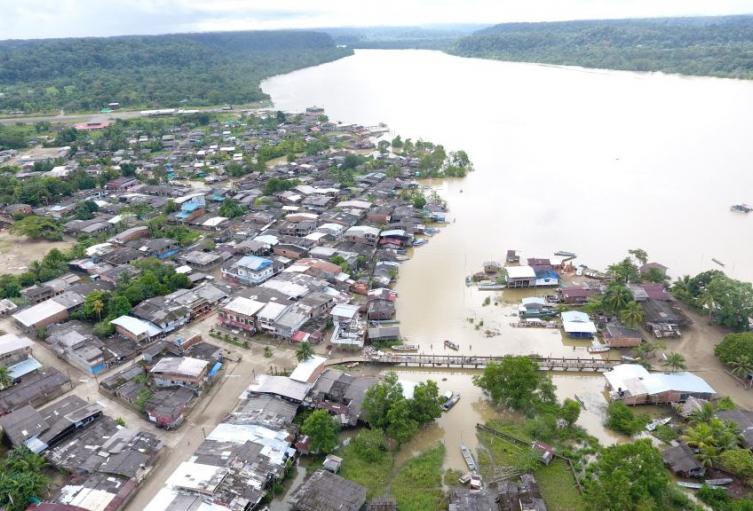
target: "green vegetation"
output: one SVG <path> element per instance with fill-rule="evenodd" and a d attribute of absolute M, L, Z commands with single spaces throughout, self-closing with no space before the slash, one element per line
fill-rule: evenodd
<path fill-rule="evenodd" d="M 510 466 L 519 470 L 533 472 L 537 480 L 548 507 L 552 511 L 580 511 L 585 509 L 585 503 L 571 472 L 566 462 L 559 459 L 553 460 L 548 466 L 541 463 L 537 454 L 530 448 L 495 436 L 485 431 L 478 431 L 477 435 L 484 448 L 478 450 L 478 459 L 482 475 L 488 480 L 494 477 L 493 467 Z M 531 420 L 519 423 L 513 419 L 504 421 L 491 421 L 487 426 L 519 439 L 526 445 L 535 439 L 541 439 L 528 433 Z M 573 454 L 564 442 L 555 441 L 558 452 Z"/>
<path fill-rule="evenodd" d="M 665 468 L 661 455 L 651 444 L 649 440 L 640 440 L 633 443 L 611 446 L 602 450 L 596 462 L 591 466 L 593 477 L 585 482 L 585 495 L 590 510 L 627 511 L 671 509 L 672 483 L 669 474 Z"/>
<path fill-rule="evenodd" d="M 320 454 L 329 454 L 337 447 L 339 426 L 326 410 L 320 409 L 312 412 L 304 421 L 300 431 L 309 437 L 310 447 L 312 452 Z"/>
<path fill-rule="evenodd" d="M 445 448 L 443 444 L 438 444 L 437 446 L 407 461 L 398 471 L 392 485 L 392 490 L 397 502 L 398 508 L 402 511 L 434 511 L 441 508 L 444 497 L 442 486 L 442 466 L 445 453 Z"/>
<path fill-rule="evenodd" d="M 23 511 L 36 499 L 40 499 L 46 496 L 48 484 L 48 477 L 42 472 L 47 462 L 44 458 L 32 452 L 27 447 L 16 447 L 0 460 L 0 504 L 6 511 Z"/>
<path fill-rule="evenodd" d="M 723 272 L 716 270 L 711 270 L 699 274 L 694 277 L 685 276 L 672 284 L 672 294 L 680 300 L 710 317 L 712 323 L 738 331 L 744 331 L 749 329 L 749 322 L 753 314 L 753 285 L 748 282 L 739 281 L 726 276 Z"/>
<path fill-rule="evenodd" d="M 69 250 L 63 252 L 55 248 L 49 251 L 41 260 L 31 262 L 27 271 L 18 275 L 4 274 L 0 275 L 0 298 L 14 298 L 20 296 L 20 292 L 22 288 L 38 283 L 47 281 L 58 277 L 67 271 L 67 262 L 81 256 L 88 243 L 80 242 Z"/>
<path fill-rule="evenodd" d="M 482 374 L 473 377 L 474 384 L 485 390 L 496 404 L 501 405 L 516 411 L 521 411 L 530 415 L 544 407 L 555 404 L 554 386 L 546 373 L 539 371 L 538 364 L 529 357 L 523 356 L 506 356 L 499 362 L 488 363 Z"/>
<path fill-rule="evenodd" d="M 401 155 L 419 159 L 419 170 L 418 175 L 423 178 L 442 177 L 464 177 L 468 172 L 473 170 L 473 166 L 466 152 L 461 150 L 454 152 L 447 153 L 442 145 L 437 145 L 421 140 L 414 142 L 410 139 L 402 140 L 399 136 L 392 140 L 392 148 Z"/>
<path fill-rule="evenodd" d="M 186 275 L 176 273 L 173 266 L 162 263 L 155 258 L 146 258 L 132 262 L 141 272 L 137 277 L 130 277 L 126 274 L 121 275 L 115 290 L 111 292 L 96 290 L 87 295 L 81 311 L 73 315 L 78 318 L 92 321 L 96 320 L 95 333 L 102 338 L 114 333 L 114 328 L 110 321 L 129 312 L 133 306 L 148 298 L 164 295 L 190 286 L 190 282 Z"/>
<path fill-rule="evenodd" d="M 264 195 L 271 195 L 292 189 L 300 183 L 297 179 L 287 179 L 271 178 L 266 182 L 264 190 Z"/>
<path fill-rule="evenodd" d="M 14 382 L 7 367 L 1 365 L 0 370 L 0 389 L 3 389 L 9 386 Z"/>
<path fill-rule="evenodd" d="M 0 204 L 10 204 L 21 203 L 28 204 L 34 207 L 53 204 L 79 190 L 92 189 L 105 184 L 108 176 L 100 176 L 99 180 L 80 170 L 70 174 L 65 180 L 59 178 L 48 176 L 33 177 L 29 179 L 20 180 L 11 174 L 6 173 L 0 176 Z"/>
<path fill-rule="evenodd" d="M 313 357 L 314 355 L 314 351 L 312 345 L 308 341 L 304 341 L 299 344 L 296 350 L 296 357 L 299 362 L 303 362 Z"/>
<path fill-rule="evenodd" d="M 30 215 L 15 222 L 10 228 L 11 233 L 18 235 L 25 236 L 32 239 L 42 239 L 50 241 L 59 241 L 63 239 L 63 230 L 61 225 L 52 218 Z"/>
<path fill-rule="evenodd" d="M 246 212 L 246 208 L 233 199 L 225 199 L 222 203 L 219 209 L 219 215 L 223 217 L 229 218 L 233 218 L 244 215 Z"/>
<path fill-rule="evenodd" d="M 748 79 L 753 78 L 753 61 L 749 58 L 753 47 L 753 16 L 730 16 L 726 17 L 572 21 L 548 23 L 512 23 L 496 25 L 459 40 L 452 49 L 452 53 L 462 56 L 490 58 L 504 60 L 580 66 L 596 68 L 644 71 L 660 71 L 693 75 L 706 75 Z"/>
<path fill-rule="evenodd" d="M 721 457 L 726 451 L 735 450 L 739 441 L 739 436 L 735 426 L 720 419 L 714 417 L 707 420 L 699 421 L 687 428 L 681 438 L 686 443 L 697 450 L 696 456 L 699 462 L 706 466 L 712 466 L 716 464 L 720 461 Z M 729 457 L 727 461 L 732 461 Z"/>
<path fill-rule="evenodd" d="M 413 437 L 421 425 L 431 422 L 442 414 L 441 401 L 436 381 L 428 380 L 417 385 L 412 399 L 404 398 L 402 386 L 394 372 L 389 372 L 382 383 L 371 386 L 366 393 L 363 405 L 364 417 L 371 427 L 381 429 L 399 445 Z"/>
<path fill-rule="evenodd" d="M 155 238 L 164 237 L 174 239 L 184 247 L 188 246 L 196 242 L 200 238 L 201 233 L 179 224 L 175 225 L 169 224 L 167 217 L 163 215 L 159 215 L 149 220 L 147 224 L 151 236 Z"/>
<path fill-rule="evenodd" d="M 386 449 L 365 447 L 361 444 L 372 444 L 376 442 L 386 446 L 383 433 L 379 430 L 370 430 L 372 433 L 367 433 L 368 437 L 361 438 L 363 431 L 356 436 L 356 440 L 352 442 L 339 453 L 343 460 L 340 472 L 340 476 L 367 487 L 367 495 L 369 499 L 384 494 L 390 482 L 394 456 L 392 452 Z M 362 456 L 363 450 L 367 449 L 367 454 Z M 381 437 L 381 443 L 378 438 Z"/>
<path fill-rule="evenodd" d="M 615 431 L 631 436 L 641 431 L 648 422 L 649 418 L 645 415 L 637 415 L 626 405 L 621 401 L 613 401 L 608 405 L 607 412 L 607 417 L 606 426 Z"/>
<path fill-rule="evenodd" d="M 258 83 L 264 78 L 343 57 L 350 54 L 351 50 L 336 47 L 331 37 L 325 34 L 307 31 L 259 31 L 117 37 L 8 41 L 0 43 L 0 111 L 55 111 L 63 107 L 66 111 L 98 110 L 115 101 L 126 108 L 191 106 L 246 103 L 265 99 Z"/>
<path fill-rule="evenodd" d="M 696 493 L 699 500 L 711 507 L 712 511 L 753 511 L 753 502 L 750 498 L 736 499 L 728 494 L 725 488 L 711 488 L 705 485 Z"/>
<path fill-rule="evenodd" d="M 734 333 L 725 335 L 720 343 L 714 347 L 714 352 L 721 362 L 729 366 L 734 375 L 741 378 L 747 378 L 747 375 L 753 372 L 753 332 L 745 332 L 743 333 Z"/>

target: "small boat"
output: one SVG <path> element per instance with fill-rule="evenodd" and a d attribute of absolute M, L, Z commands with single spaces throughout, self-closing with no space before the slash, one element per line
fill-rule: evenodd
<path fill-rule="evenodd" d="M 450 341 L 451 340 L 445 340 L 444 343 L 444 347 L 449 348 L 453 350 L 458 351 L 459 349 L 459 345 Z"/>
<path fill-rule="evenodd" d="M 677 485 L 684 488 L 692 489 L 696 490 L 700 489 L 705 486 L 709 487 L 709 488 L 726 490 L 725 486 L 717 485 L 712 485 L 705 483 L 694 482 L 682 481 L 677 481 Z"/>
<path fill-rule="evenodd" d="M 710 259 L 715 263 L 722 267 L 725 267 L 725 264 L 719 260 L 715 258 Z"/>
<path fill-rule="evenodd" d="M 412 246 L 414 247 L 418 247 L 424 245 L 429 242 L 425 239 L 417 239 L 412 242 Z"/>
<path fill-rule="evenodd" d="M 704 481 L 706 485 L 713 486 L 722 486 L 730 484 L 733 482 L 733 478 L 720 478 L 718 479 L 707 479 Z"/>
<path fill-rule="evenodd" d="M 749 205 L 745 204 L 735 204 L 730 207 L 731 212 L 732 211 L 737 212 L 748 213 L 752 211 L 753 211 L 753 207 Z"/>
<path fill-rule="evenodd" d="M 677 484 L 679 486 L 690 489 L 699 489 L 703 487 L 704 483 L 689 482 L 683 481 L 678 481 Z"/>
<path fill-rule="evenodd" d="M 472 285 L 472 277 L 470 276 L 466 276 L 465 278 L 465 282 L 466 286 L 468 286 Z"/>
<path fill-rule="evenodd" d="M 460 449 L 466 463 L 470 471 L 474 473 L 478 471 L 478 466 L 469 448 L 468 448 L 463 444 L 461 444 Z"/>
<path fill-rule="evenodd" d="M 588 347 L 587 350 L 590 353 L 602 353 L 610 351 L 610 346 L 605 344 L 601 344 L 597 342 L 594 341 L 591 346 Z"/>
<path fill-rule="evenodd" d="M 502 290 L 506 288 L 505 284 L 501 284 L 489 282 L 485 283 L 478 283 L 476 287 L 480 290 Z"/>
<path fill-rule="evenodd" d="M 625 355 L 622 355 L 621 358 L 622 361 L 634 363 L 641 361 L 640 360 L 639 358 Z"/>
<path fill-rule="evenodd" d="M 482 489 L 482 481 L 481 477 L 478 473 L 474 472 L 471 476 L 470 485 L 471 489 L 478 490 Z"/>
<path fill-rule="evenodd" d="M 580 405 L 582 409 L 586 409 L 586 406 L 583 400 L 576 394 L 575 393 L 574 398 Z"/>
<path fill-rule="evenodd" d="M 391 348 L 392 350 L 398 352 L 414 352 L 418 351 L 419 347 L 418 345 L 414 344 L 401 344 L 403 345 L 399 345 L 393 346 Z"/>
<path fill-rule="evenodd" d="M 665 418 L 657 419 L 650 422 L 645 426 L 646 431 L 652 432 L 659 426 L 665 425 L 669 423 L 671 421 L 671 417 L 667 417 Z"/>
<path fill-rule="evenodd" d="M 459 393 L 456 393 L 448 392 L 450 395 L 443 404 L 442 407 L 444 411 L 448 411 L 459 401 L 461 397 Z"/>

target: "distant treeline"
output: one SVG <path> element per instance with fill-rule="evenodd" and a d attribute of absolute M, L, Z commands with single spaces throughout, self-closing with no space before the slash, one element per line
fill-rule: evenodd
<path fill-rule="evenodd" d="M 451 50 L 455 55 L 514 61 L 534 62 L 611 69 L 646 71 L 660 71 L 693 75 L 705 75 L 749 79 L 753 78 L 753 16 L 731 16 L 725 17 L 671 18 L 500 24 L 477 32 L 470 36 L 459 39 Z"/>
<path fill-rule="evenodd" d="M 0 112 L 5 113 L 16 111 L 33 112 L 58 110 L 81 111 L 99 110 L 113 101 L 130 108 L 147 108 L 249 103 L 266 97 L 259 88 L 260 81 L 270 76 L 329 61 L 348 55 L 352 50 L 337 47 L 329 34 L 307 31 L 256 31 L 100 38 L 0 41 Z"/>
<path fill-rule="evenodd" d="M 485 25 L 478 25 L 458 24 L 456 25 L 438 25 L 426 27 L 375 27 L 341 28 L 319 29 L 332 36 L 336 44 L 359 49 L 427 49 L 448 50 L 461 37 L 469 35 Z"/>

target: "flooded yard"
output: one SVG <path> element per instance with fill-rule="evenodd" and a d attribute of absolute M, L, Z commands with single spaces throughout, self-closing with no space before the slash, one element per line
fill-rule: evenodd
<path fill-rule="evenodd" d="M 483 424 L 492 419 L 518 421 L 519 417 L 494 407 L 481 389 L 473 384 L 472 377 L 481 371 L 459 370 L 429 370 L 396 368 L 399 379 L 417 383 L 428 380 L 435 380 L 441 393 L 448 391 L 461 394 L 461 399 L 453 408 L 446 412 L 434 423 L 424 428 L 410 441 L 403 445 L 395 460 L 397 465 L 440 442 L 444 443 L 447 449 L 443 467 L 458 470 L 467 470 L 459 445 L 464 444 L 475 451 L 478 445 L 478 439 L 476 433 L 476 424 Z M 560 401 L 566 398 L 575 398 L 576 394 L 582 401 L 584 405 L 577 423 L 604 445 L 608 445 L 622 441 L 627 441 L 627 438 L 606 429 L 604 425 L 607 403 L 604 393 L 604 377 L 599 374 L 553 374 L 552 379 L 557 389 L 557 396 Z M 373 367 L 365 367 L 359 371 L 384 374 L 388 371 Z"/>

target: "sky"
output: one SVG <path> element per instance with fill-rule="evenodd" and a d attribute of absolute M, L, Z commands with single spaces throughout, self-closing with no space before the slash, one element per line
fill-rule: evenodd
<path fill-rule="evenodd" d="M 639 17 L 744 14 L 753 14 L 753 0 L 0 0 L 0 39 L 16 39 L 170 33 L 183 32 L 351 26 L 417 26 L 430 24 L 469 23 L 491 24 L 504 22 Z"/>

